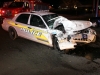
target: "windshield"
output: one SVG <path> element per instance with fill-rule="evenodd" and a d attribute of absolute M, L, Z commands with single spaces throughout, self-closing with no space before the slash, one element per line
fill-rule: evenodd
<path fill-rule="evenodd" d="M 13 8 L 18 7 L 22 7 L 24 3 L 25 2 L 13 2 L 7 7 Z"/>
<path fill-rule="evenodd" d="M 57 14 L 50 14 L 48 15 L 44 15 L 42 16 L 45 21 L 47 24 L 49 28 L 52 28 L 55 20 L 59 17 L 58 16 Z"/>

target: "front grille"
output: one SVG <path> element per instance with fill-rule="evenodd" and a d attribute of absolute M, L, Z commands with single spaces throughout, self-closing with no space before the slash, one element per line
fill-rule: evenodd
<path fill-rule="evenodd" d="M 89 33 L 89 30 L 88 29 L 84 29 L 84 30 L 79 31 L 82 33 Z"/>
<path fill-rule="evenodd" d="M 73 32 L 77 34 L 84 33 L 89 33 L 89 29 L 82 29 L 84 30 L 75 31 Z"/>
<path fill-rule="evenodd" d="M 89 41 L 87 33 L 88 34 L 89 33 L 89 29 L 87 28 L 88 29 L 84 29 L 79 31 L 75 31 L 75 35 L 73 36 L 73 40 L 77 42 L 84 42 Z"/>
<path fill-rule="evenodd" d="M 74 40 L 79 41 L 88 41 L 88 39 L 80 38 L 74 38 Z"/>

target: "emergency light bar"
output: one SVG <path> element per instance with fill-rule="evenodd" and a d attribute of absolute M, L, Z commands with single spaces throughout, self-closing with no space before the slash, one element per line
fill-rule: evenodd
<path fill-rule="evenodd" d="M 41 10 L 37 11 L 31 11 L 31 13 L 38 12 L 49 12 L 49 10 Z"/>

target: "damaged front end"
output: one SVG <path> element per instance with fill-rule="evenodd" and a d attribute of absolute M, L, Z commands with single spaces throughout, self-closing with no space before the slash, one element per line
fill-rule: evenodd
<path fill-rule="evenodd" d="M 84 29 L 79 31 L 75 31 L 73 32 L 77 34 L 70 36 L 73 37 L 69 40 L 72 42 L 80 43 L 78 42 L 82 43 L 86 43 L 95 42 L 96 38 L 96 33 L 93 29 L 89 28 L 86 29 Z"/>
<path fill-rule="evenodd" d="M 96 40 L 96 31 L 90 28 L 92 24 L 90 23 L 92 22 L 86 21 L 71 21 L 65 18 L 61 17 L 62 18 L 58 18 L 54 23 L 54 27 L 52 28 L 59 30 L 56 34 L 56 38 L 59 40 L 57 41 L 59 46 L 60 50 L 71 49 L 75 49 L 75 48 L 79 43 L 83 44 L 92 43 L 90 42 L 95 42 Z M 64 28 L 61 28 L 62 27 Z"/>

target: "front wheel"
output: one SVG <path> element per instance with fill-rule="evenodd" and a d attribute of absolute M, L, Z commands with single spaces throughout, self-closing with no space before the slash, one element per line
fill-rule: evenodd
<path fill-rule="evenodd" d="M 15 29 L 11 27 L 10 27 L 8 31 L 9 31 L 9 35 L 12 40 L 15 40 L 17 37 L 17 33 Z"/>
<path fill-rule="evenodd" d="M 57 37 L 56 38 L 54 34 L 53 39 L 53 47 L 55 50 L 59 50 L 60 52 L 60 50 Z"/>
<path fill-rule="evenodd" d="M 54 49 L 59 51 L 61 55 L 62 54 L 65 54 L 65 50 L 60 50 L 57 37 L 53 36 L 53 47 Z"/>

